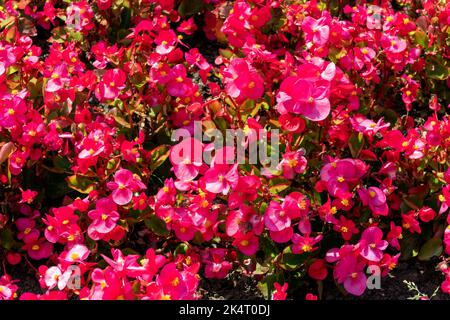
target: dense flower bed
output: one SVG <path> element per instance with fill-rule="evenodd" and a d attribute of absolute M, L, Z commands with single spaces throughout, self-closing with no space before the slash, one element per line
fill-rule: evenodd
<path fill-rule="evenodd" d="M 444 0 L 359 1 L 217 0 L 83 0 L 5 1 L 0 10 L 0 209 L 0 299 L 199 299 L 202 279 L 223 279 L 233 272 L 256 279 L 265 298 L 284 299 L 305 279 L 320 282 L 327 278 L 352 295 L 362 295 L 373 270 L 385 276 L 403 259 L 440 259 L 439 269 L 447 276 L 440 289 L 450 294 L 450 270 L 446 263 L 450 248 L 450 230 L 447 217 L 450 201 L 450 174 L 448 152 L 450 145 L 450 118 L 446 113 L 450 99 L 450 3 Z M 170 140 L 176 128 L 192 133 L 200 120 L 203 133 L 211 129 L 243 129 L 245 145 L 261 140 L 260 128 L 269 133 L 279 130 L 280 163 L 273 169 L 261 164 L 220 162 L 237 151 L 231 147 L 213 148 L 213 143 L 192 138 L 179 142 Z M 34 269 L 44 293 L 18 292 L 22 280 L 8 275 L 22 264 Z M 214 152 L 212 163 L 178 150 L 187 145 Z M 320 292 L 310 292 L 306 299 L 316 299 Z"/>

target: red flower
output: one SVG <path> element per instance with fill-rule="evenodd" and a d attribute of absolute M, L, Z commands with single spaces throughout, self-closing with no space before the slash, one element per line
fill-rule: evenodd
<path fill-rule="evenodd" d="M 284 283 L 282 286 L 277 282 L 275 282 L 274 285 L 274 289 L 275 289 L 272 295 L 272 300 L 285 300 L 287 296 L 287 294 L 286 292 L 288 288 L 288 283 Z"/>
<path fill-rule="evenodd" d="M 325 260 L 321 259 L 317 259 L 309 266 L 308 271 L 308 275 L 312 278 L 319 281 L 323 280 L 327 277 L 328 273 Z"/>
<path fill-rule="evenodd" d="M 120 92 L 126 87 L 126 74 L 120 69 L 108 69 L 105 73 L 95 91 L 96 98 L 102 101 L 113 100 L 118 97 Z"/>
<path fill-rule="evenodd" d="M 135 177 L 131 171 L 124 169 L 118 170 L 114 176 L 114 182 L 108 182 L 107 187 L 111 190 L 113 190 L 112 194 L 112 198 L 115 203 L 119 205 L 127 205 L 132 199 L 133 193 L 147 188 L 137 177 Z"/>
<path fill-rule="evenodd" d="M 226 91 L 231 97 L 236 99 L 240 103 L 247 99 L 256 100 L 262 96 L 264 89 L 264 80 L 258 73 L 245 59 L 236 58 L 232 60 L 230 64 L 223 72 L 225 79 Z"/>

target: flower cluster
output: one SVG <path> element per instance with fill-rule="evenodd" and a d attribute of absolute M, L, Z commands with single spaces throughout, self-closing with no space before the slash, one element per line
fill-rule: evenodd
<path fill-rule="evenodd" d="M 405 1 L 393 7 L 390 1 L 356 1 L 354 6 L 328 1 L 243 0 L 119 1 L 112 0 L 42 1 L 6 1 L 0 9 L 0 252 L 0 299 L 200 299 L 202 281 L 220 281 L 234 274 L 257 279 L 266 299 L 286 299 L 297 290 L 298 277 L 339 286 L 352 295 L 364 295 L 370 275 L 386 276 L 403 259 L 440 260 L 439 269 L 447 276 L 440 289 L 450 294 L 450 221 L 449 214 L 450 198 L 450 117 L 446 112 L 450 102 L 450 3 L 441 0 Z M 237 146 L 216 145 L 207 132 L 243 131 L 242 146 L 249 147 L 263 141 L 262 132 L 279 137 L 279 162 L 270 168 L 267 163 L 236 163 Z M 18 291 L 22 282 L 9 276 L 13 268 L 31 270 L 40 288 L 32 292 Z M 306 294 L 308 300 L 321 299 L 322 291 Z M 195 136 L 198 122 L 206 139 Z M 174 132 L 189 133 L 175 142 Z"/>

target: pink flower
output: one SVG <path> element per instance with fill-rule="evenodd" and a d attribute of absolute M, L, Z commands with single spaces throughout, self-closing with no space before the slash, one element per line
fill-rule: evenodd
<path fill-rule="evenodd" d="M 93 232 L 104 234 L 111 232 L 115 228 L 116 224 L 120 217 L 119 213 L 117 211 L 117 206 L 112 200 L 108 198 L 99 199 L 96 203 L 96 209 L 88 212 L 88 215 L 93 221 L 88 229 L 89 234 L 94 234 Z"/>
<path fill-rule="evenodd" d="M 169 263 L 163 267 L 158 278 L 157 283 L 161 286 L 164 293 L 168 298 L 175 300 L 182 299 L 187 294 L 188 290 L 187 286 L 182 274 L 176 267 L 175 263 Z"/>
<path fill-rule="evenodd" d="M 398 250 L 400 250 L 400 245 L 398 240 L 402 238 L 402 227 L 398 226 L 396 226 L 394 222 L 391 221 L 390 224 L 390 230 L 388 233 L 386 238 L 390 245 Z"/>
<path fill-rule="evenodd" d="M 73 269 L 69 268 L 68 267 L 66 271 L 62 270 L 60 266 L 55 266 L 48 268 L 45 272 L 44 279 L 45 285 L 49 288 L 47 289 L 52 289 L 56 286 L 59 290 L 63 290 L 71 280 L 72 275 L 74 271 Z"/>
<path fill-rule="evenodd" d="M 172 147 L 170 153 L 169 158 L 173 168 L 175 176 L 180 180 L 185 182 L 190 181 L 197 177 L 198 174 L 203 163 L 203 144 L 196 139 L 192 138 L 183 139 L 179 144 Z"/>
<path fill-rule="evenodd" d="M 330 112 L 329 89 L 329 82 L 324 80 L 312 81 L 303 78 L 299 76 L 292 76 L 285 79 L 280 86 L 280 90 L 277 96 L 277 110 L 282 114 L 290 113 L 303 115 L 306 118 L 312 121 L 321 121 L 328 117 Z"/>
<path fill-rule="evenodd" d="M 23 247 L 24 250 L 27 250 L 29 257 L 35 260 L 39 260 L 43 259 L 48 258 L 52 255 L 53 251 L 53 244 L 52 244 L 48 242 L 43 238 L 37 239 L 37 236 L 32 242 L 26 243 Z"/>
<path fill-rule="evenodd" d="M 173 220 L 172 227 L 177 237 L 182 241 L 189 241 L 193 239 L 197 230 L 193 222 L 192 217 L 194 215 L 184 208 L 176 208 L 176 219 Z"/>
<path fill-rule="evenodd" d="M 308 236 L 302 236 L 298 234 L 294 234 L 292 237 L 292 241 L 293 243 L 292 248 L 292 252 L 296 254 L 308 253 L 314 251 L 318 249 L 315 245 L 322 240 L 323 236 L 319 235 L 313 238 Z"/>
<path fill-rule="evenodd" d="M 330 30 L 329 26 L 327 25 L 328 21 L 328 17 L 323 17 L 317 20 L 309 16 L 307 16 L 302 23 L 302 28 L 305 33 L 305 37 L 306 41 L 310 41 L 319 46 L 323 46 L 327 43 L 329 38 Z"/>
<path fill-rule="evenodd" d="M 18 289 L 18 286 L 13 284 L 15 282 L 11 280 L 10 276 L 5 274 L 1 277 L 0 278 L 0 300 L 13 300 Z"/>
<path fill-rule="evenodd" d="M 352 237 L 354 233 L 355 234 L 359 233 L 359 229 L 355 227 L 355 223 L 351 220 L 350 219 L 346 219 L 344 216 L 340 216 L 339 219 L 336 223 L 333 228 L 335 231 L 340 232 L 342 237 L 345 241 L 349 241 Z"/>
<path fill-rule="evenodd" d="M 124 169 L 119 169 L 114 176 L 114 182 L 108 182 L 107 187 L 111 190 L 113 190 L 112 194 L 112 198 L 115 203 L 119 205 L 124 205 L 128 204 L 131 200 L 134 192 L 137 192 L 143 189 L 146 189 L 146 187 L 139 179 L 135 177 L 131 171 Z"/>
<path fill-rule="evenodd" d="M 75 263 L 74 262 L 78 263 L 83 261 L 86 260 L 90 253 L 89 249 L 84 245 L 80 244 L 75 244 L 66 252 L 64 257 L 64 261 L 71 263 Z"/>
<path fill-rule="evenodd" d="M 388 216 L 389 209 L 386 200 L 386 196 L 384 192 L 380 189 L 375 187 L 370 187 L 366 190 L 362 188 L 357 190 L 364 205 L 368 205 L 374 215 Z"/>
<path fill-rule="evenodd" d="M 126 87 L 126 80 L 127 76 L 126 76 L 125 72 L 120 69 L 110 69 L 106 71 L 96 89 L 95 92 L 96 97 L 101 101 L 112 100 L 116 99 L 121 91 Z"/>
<path fill-rule="evenodd" d="M 328 273 L 325 260 L 321 259 L 317 259 L 309 266 L 308 271 L 308 275 L 312 278 L 316 280 L 321 281 L 325 279 L 327 277 Z"/>
<path fill-rule="evenodd" d="M 103 10 L 108 10 L 112 5 L 112 0 L 97 0 L 97 5 L 98 9 Z"/>
<path fill-rule="evenodd" d="M 437 215 L 435 211 L 432 208 L 428 207 L 424 207 L 419 210 L 418 214 L 421 221 L 426 222 L 432 221 L 436 216 Z"/>
<path fill-rule="evenodd" d="M 305 300 L 310 301 L 314 301 L 318 300 L 318 299 L 317 295 L 315 295 L 311 293 L 307 293 L 305 297 Z"/>
<path fill-rule="evenodd" d="M 232 263 L 226 260 L 227 250 L 219 248 L 211 248 L 206 251 L 203 258 L 205 266 L 205 277 L 212 279 L 222 279 L 226 277 L 232 268 Z"/>
<path fill-rule="evenodd" d="M 241 205 L 238 210 L 231 211 L 227 216 L 226 221 L 226 234 L 230 237 L 237 237 L 241 234 L 244 234 L 250 231 L 259 236 L 263 230 L 264 224 L 262 220 L 260 215 L 257 214 L 254 209 L 250 206 L 245 205 Z"/>
<path fill-rule="evenodd" d="M 274 288 L 275 290 L 272 295 L 272 300 L 285 300 L 287 296 L 287 294 L 286 292 L 288 288 L 288 283 L 284 283 L 282 286 L 277 282 L 274 283 Z"/>
<path fill-rule="evenodd" d="M 247 233 L 243 235 L 242 234 L 238 234 L 232 244 L 238 248 L 242 253 L 248 256 L 250 256 L 256 253 L 259 247 L 259 237 L 255 236 L 252 231 Z"/>
<path fill-rule="evenodd" d="M 349 254 L 337 263 L 335 269 L 334 273 L 335 277 L 339 283 L 343 283 L 343 285 L 346 291 L 354 295 L 359 296 L 363 294 L 366 288 L 367 278 L 363 271 L 365 263 L 357 260 L 356 256 Z"/>
<path fill-rule="evenodd" d="M 411 211 L 406 214 L 402 214 L 402 226 L 403 228 L 408 230 L 412 233 L 416 233 L 420 234 L 421 232 L 420 224 L 417 220 L 415 216 L 415 212 L 413 211 Z"/>
<path fill-rule="evenodd" d="M 21 201 L 20 199 L 19 203 L 27 203 L 29 204 L 33 202 L 35 198 L 38 194 L 38 192 L 28 189 L 24 191 L 21 191 Z"/>
<path fill-rule="evenodd" d="M 165 55 L 168 54 L 174 50 L 178 41 L 178 37 L 177 36 L 173 30 L 169 29 L 170 30 L 164 30 L 159 32 L 158 35 L 155 40 L 155 44 L 157 45 L 155 52 L 161 55 Z"/>
<path fill-rule="evenodd" d="M 348 198 L 349 191 L 358 183 L 360 179 L 368 171 L 368 166 L 363 161 L 356 159 L 338 159 L 326 164 L 322 169 L 320 173 L 321 180 L 326 183 L 326 187 L 331 195 L 340 198 Z"/>
<path fill-rule="evenodd" d="M 282 205 L 275 201 L 271 201 L 265 212 L 264 219 L 266 227 L 271 231 L 281 231 L 291 226 L 291 215 L 289 211 L 282 207 Z"/>
<path fill-rule="evenodd" d="M 183 64 L 178 64 L 171 69 L 169 75 L 169 79 L 167 83 L 167 91 L 171 96 L 175 97 L 179 97 L 183 98 L 193 94 L 194 87 L 193 83 L 191 79 L 187 77 L 187 73 L 186 69 Z"/>
<path fill-rule="evenodd" d="M 384 123 L 383 118 L 381 118 L 376 122 L 366 118 L 365 116 L 361 115 L 356 115 L 351 118 L 350 117 L 350 121 L 354 130 L 362 133 L 370 137 L 371 137 L 380 131 L 382 132 L 386 130 L 383 130 L 387 128 L 391 125 L 389 123 L 387 124 Z"/>
<path fill-rule="evenodd" d="M 377 262 L 381 260 L 383 256 L 383 251 L 388 247 L 388 241 L 382 240 L 383 236 L 382 230 L 377 227 L 369 227 L 362 233 L 361 238 L 359 245 L 361 250 L 360 253 L 361 256 L 370 261 Z"/>
<path fill-rule="evenodd" d="M 224 79 L 226 87 L 226 92 L 233 98 L 237 99 L 238 102 L 242 102 L 248 99 L 255 100 L 261 97 L 264 91 L 264 80 L 250 64 L 244 59 L 236 58 L 231 61 L 229 66 L 223 71 Z"/>
<path fill-rule="evenodd" d="M 287 179 L 294 179 L 296 173 L 301 174 L 305 172 L 307 164 L 307 160 L 303 155 L 303 151 L 294 151 L 290 152 L 283 153 L 283 158 L 277 167 L 283 171 L 283 176 Z"/>
<path fill-rule="evenodd" d="M 122 252 L 118 249 L 111 249 L 113 259 L 110 258 L 102 254 L 103 259 L 112 267 L 114 271 L 117 275 L 122 276 L 136 277 L 142 274 L 146 269 L 137 263 L 138 255 L 130 255 L 124 256 Z"/>
<path fill-rule="evenodd" d="M 220 164 L 216 164 L 215 166 L 207 170 L 204 175 L 205 185 L 207 191 L 214 193 L 221 193 L 225 195 L 229 193 L 230 189 L 234 189 L 237 185 L 239 177 L 237 164 L 233 165 Z"/>
<path fill-rule="evenodd" d="M 16 220 L 16 225 L 19 232 L 16 237 L 20 240 L 22 240 L 26 243 L 29 243 L 35 241 L 39 236 L 39 230 L 35 228 L 36 224 L 34 220 L 26 218 L 20 218 Z"/>
<path fill-rule="evenodd" d="M 239 205 L 245 201 L 251 202 L 255 200 L 259 195 L 254 191 L 259 189 L 261 185 L 261 181 L 259 177 L 255 175 L 248 175 L 246 176 L 240 176 L 238 183 L 234 190 L 230 194 L 228 198 L 228 204 L 230 209 L 233 209 L 239 207 Z"/>

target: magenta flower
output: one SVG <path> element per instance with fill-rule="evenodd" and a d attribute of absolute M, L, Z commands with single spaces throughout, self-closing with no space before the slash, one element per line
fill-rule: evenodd
<path fill-rule="evenodd" d="M 174 50 L 178 41 L 178 40 L 177 36 L 173 30 L 169 29 L 170 30 L 164 30 L 160 32 L 159 32 L 158 36 L 155 40 L 155 43 L 157 46 L 155 50 L 157 54 L 164 55 L 168 54 Z"/>
<path fill-rule="evenodd" d="M 84 245 L 80 244 L 75 244 L 67 251 L 64 257 L 64 261 L 71 263 L 77 262 L 78 263 L 83 261 L 86 260 L 90 253 L 89 249 Z"/>
<path fill-rule="evenodd" d="M 110 69 L 105 72 L 95 92 L 96 97 L 101 101 L 109 100 L 113 100 L 117 98 L 119 94 L 126 86 L 126 76 L 125 72 L 120 69 Z"/>
<path fill-rule="evenodd" d="M 254 232 L 249 232 L 244 235 L 240 234 L 236 237 L 232 244 L 238 248 L 242 253 L 248 256 L 250 256 L 256 253 L 259 247 L 259 237 L 255 236 Z"/>
<path fill-rule="evenodd" d="M 224 164 L 218 164 L 213 167 L 207 170 L 204 175 L 206 190 L 213 193 L 221 193 L 225 195 L 229 193 L 230 189 L 234 189 L 237 185 L 239 177 L 237 164 L 232 166 Z"/>
<path fill-rule="evenodd" d="M 266 227 L 271 231 L 281 231 L 291 226 L 291 218 L 289 213 L 277 202 L 271 201 L 265 212 L 264 219 Z"/>
<path fill-rule="evenodd" d="M 203 260 L 205 267 L 205 277 L 212 279 L 224 279 L 232 268 L 232 263 L 226 260 L 227 250 L 220 248 L 211 248 L 206 250 L 203 254 Z"/>
<path fill-rule="evenodd" d="M 388 247 L 388 241 L 382 240 L 383 236 L 382 230 L 375 226 L 367 228 L 362 234 L 359 244 L 361 250 L 360 253 L 361 256 L 370 261 L 377 262 L 381 260 L 383 256 L 383 251 Z"/>
<path fill-rule="evenodd" d="M 33 241 L 26 243 L 23 247 L 24 250 L 27 250 L 29 257 L 35 260 L 39 260 L 43 259 L 48 258 L 52 255 L 53 251 L 53 244 L 47 242 L 45 238 L 42 238 L 38 239 L 39 235 L 36 235 Z"/>
<path fill-rule="evenodd" d="M 247 99 L 255 100 L 261 97 L 264 91 L 264 80 L 250 64 L 244 59 L 236 58 L 231 61 L 229 66 L 223 72 L 225 78 L 226 92 L 233 98 L 237 99 L 238 102 L 242 102 Z"/>
<path fill-rule="evenodd" d="M 185 182 L 190 181 L 197 177 L 198 173 L 199 173 L 203 163 L 202 161 L 203 153 L 203 146 L 202 142 L 193 138 L 187 138 L 182 141 L 178 144 L 172 147 L 170 153 L 169 158 L 173 168 L 175 176 L 180 180 Z"/>
<path fill-rule="evenodd" d="M 185 280 L 182 273 L 177 269 L 175 263 L 169 263 L 163 267 L 157 280 L 157 282 L 163 289 L 164 294 L 173 299 L 181 299 L 184 297 L 188 290 Z"/>
<path fill-rule="evenodd" d="M 89 227 L 89 231 L 90 230 L 103 234 L 107 233 L 112 231 L 120 217 L 119 213 L 117 211 L 117 206 L 112 200 L 108 198 L 99 199 L 96 203 L 96 209 L 88 212 L 88 215 L 93 221 Z"/>
<path fill-rule="evenodd" d="M 131 200 L 133 196 L 133 192 L 137 192 L 143 189 L 146 189 L 146 187 L 138 178 L 134 177 L 132 172 L 128 170 L 124 169 L 120 169 L 114 176 L 114 182 L 108 182 L 107 187 L 111 190 L 113 190 L 112 194 L 112 198 L 115 203 L 119 205 L 124 205 L 128 204 Z"/>
<path fill-rule="evenodd" d="M 386 196 L 384 192 L 380 189 L 376 187 L 370 187 L 366 190 L 362 188 L 357 190 L 364 205 L 368 205 L 374 215 L 388 216 L 389 209 L 386 200 Z"/>
<path fill-rule="evenodd" d="M 292 252 L 296 254 L 308 253 L 314 251 L 318 249 L 315 245 L 322 240 L 323 236 L 321 235 L 317 235 L 317 236 L 313 238 L 308 236 L 302 236 L 298 234 L 294 234 L 292 237 L 292 241 L 293 243 L 292 248 Z"/>
<path fill-rule="evenodd" d="M 363 271 L 365 266 L 365 262 L 359 261 L 353 254 L 349 254 L 344 257 L 337 263 L 334 271 L 334 275 L 338 282 L 338 283 L 342 283 L 346 291 L 354 295 L 359 296 L 363 294 L 366 288 L 367 278 Z"/>
<path fill-rule="evenodd" d="M 305 33 L 306 40 L 312 42 L 317 45 L 321 46 L 325 45 L 328 41 L 330 32 L 330 28 L 327 24 L 328 17 L 323 17 L 317 20 L 309 16 L 303 20 L 302 24 L 302 28 Z"/>
<path fill-rule="evenodd" d="M 283 154 L 283 158 L 279 164 L 277 168 L 281 169 L 283 172 L 283 176 L 287 179 L 294 179 L 296 173 L 301 174 L 305 172 L 307 164 L 307 160 L 303 155 L 303 151 L 290 151 L 292 152 L 287 152 Z"/>
<path fill-rule="evenodd" d="M 302 115 L 306 118 L 312 121 L 321 121 L 328 117 L 330 112 L 329 89 L 329 82 L 324 80 L 315 81 L 311 81 L 298 76 L 292 76 L 285 79 L 280 86 L 280 90 L 277 96 L 277 110 L 282 114 L 292 113 Z"/>

